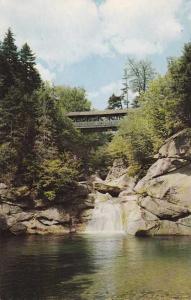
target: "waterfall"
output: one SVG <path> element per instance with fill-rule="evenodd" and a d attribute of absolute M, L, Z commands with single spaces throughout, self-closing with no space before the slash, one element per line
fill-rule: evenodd
<path fill-rule="evenodd" d="M 87 226 L 86 231 L 88 233 L 124 233 L 123 226 L 123 214 L 122 205 L 112 199 L 104 202 L 98 202 L 98 200 L 95 204 L 95 208 L 93 210 L 92 217 Z"/>

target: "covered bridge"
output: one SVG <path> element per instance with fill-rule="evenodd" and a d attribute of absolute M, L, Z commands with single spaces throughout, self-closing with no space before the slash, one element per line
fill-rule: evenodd
<path fill-rule="evenodd" d="M 67 115 L 74 123 L 75 127 L 82 130 L 91 131 L 98 131 L 117 130 L 119 123 L 119 121 L 127 115 L 127 109 L 121 109 L 117 110 L 107 110 L 99 111 L 95 110 L 82 112 L 73 112 L 67 113 Z"/>

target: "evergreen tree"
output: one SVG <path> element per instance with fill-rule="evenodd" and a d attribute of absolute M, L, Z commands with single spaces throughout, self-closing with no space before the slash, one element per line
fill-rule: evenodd
<path fill-rule="evenodd" d="M 3 53 L 10 64 L 12 64 L 12 65 L 18 62 L 18 57 L 17 46 L 15 45 L 15 41 L 14 36 L 10 28 L 9 28 L 6 34 L 5 35 L 2 45 L 2 49 Z"/>
<path fill-rule="evenodd" d="M 21 76 L 22 82 L 26 83 L 25 84 L 25 87 L 28 92 L 32 92 L 40 87 L 41 81 L 40 76 L 36 68 L 35 67 L 36 63 L 35 62 L 35 57 L 27 43 L 25 43 L 21 49 L 19 53 L 21 65 Z"/>
<path fill-rule="evenodd" d="M 54 88 L 41 84 L 40 76 L 35 67 L 35 57 L 27 43 L 26 43 L 18 53 L 14 38 L 14 36 L 9 28 L 2 43 L 0 43 L 0 170 L 1 168 L 0 180 L 16 187 L 24 184 L 33 188 L 43 199 L 50 200 L 63 195 L 64 188 L 75 184 L 75 180 L 78 173 L 79 161 L 74 153 L 74 149 L 78 154 L 79 133 L 74 127 L 71 121 L 64 115 L 57 95 Z M 79 104 L 78 109 L 90 109 L 90 104 L 87 100 L 83 89 L 71 89 L 71 97 L 68 98 L 67 104 L 70 108 L 70 100 L 73 99 L 72 108 Z"/>
<path fill-rule="evenodd" d="M 9 28 L 0 47 L 0 61 L 1 67 L 0 71 L 1 75 L 1 82 L 2 88 L 1 93 L 2 97 L 6 92 L 10 86 L 12 86 L 18 79 L 18 73 L 19 65 L 17 48 L 15 44 L 15 41 L 14 36 L 10 28 Z"/>
<path fill-rule="evenodd" d="M 10 148 L 10 149 L 14 149 L 16 154 L 14 163 L 16 168 L 14 174 L 13 173 L 15 183 L 23 182 L 27 182 L 26 174 L 28 166 L 30 165 L 29 158 L 32 157 L 34 153 L 34 143 L 36 134 L 37 116 L 38 109 L 35 97 L 25 93 L 23 86 L 12 86 L 3 98 L 0 103 L 0 144 L 8 143 Z M 31 158 L 31 162 L 33 159 Z"/>
<path fill-rule="evenodd" d="M 4 55 L 0 43 L 0 99 L 4 96 L 6 92 L 8 87 L 13 81 L 13 80 L 10 67 L 7 61 L 6 60 L 5 55 Z"/>
<path fill-rule="evenodd" d="M 169 72 L 172 79 L 171 89 L 173 94 L 175 98 L 179 98 L 180 100 L 179 113 L 181 113 L 182 119 L 185 123 L 190 126 L 191 124 L 191 43 L 187 43 L 184 47 L 183 55 L 178 59 L 171 59 L 169 62 Z"/>
<path fill-rule="evenodd" d="M 121 96 L 116 96 L 115 94 L 111 94 L 113 95 L 109 98 L 108 103 L 108 107 L 106 108 L 111 109 L 123 109 L 122 103 L 122 99 Z"/>

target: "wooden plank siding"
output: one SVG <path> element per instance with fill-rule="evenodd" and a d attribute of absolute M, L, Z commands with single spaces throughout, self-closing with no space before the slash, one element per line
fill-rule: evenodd
<path fill-rule="evenodd" d="M 104 111 L 98 111 L 78 112 L 73 112 L 67 113 L 67 115 L 74 123 L 75 127 L 82 130 L 101 131 L 105 131 L 108 129 L 112 130 L 116 130 L 119 125 L 120 120 L 126 116 L 127 114 L 127 110 L 106 110 Z"/>

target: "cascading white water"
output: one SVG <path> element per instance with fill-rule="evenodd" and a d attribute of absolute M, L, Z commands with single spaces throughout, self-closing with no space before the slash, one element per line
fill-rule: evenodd
<path fill-rule="evenodd" d="M 107 200 L 109 201 L 101 202 L 96 202 L 95 208 L 93 209 L 92 218 L 89 222 L 87 226 L 86 231 L 88 233 L 124 233 L 123 226 L 123 213 L 121 204 L 116 202 L 112 200 Z"/>

